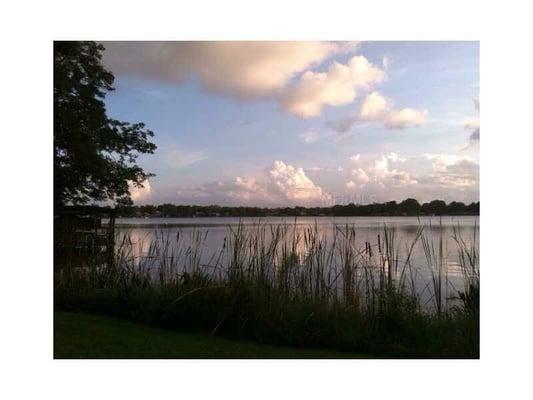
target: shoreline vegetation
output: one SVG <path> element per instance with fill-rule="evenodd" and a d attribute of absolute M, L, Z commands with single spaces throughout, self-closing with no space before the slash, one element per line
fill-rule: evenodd
<path fill-rule="evenodd" d="M 415 199 L 408 198 L 400 202 L 392 201 L 383 203 L 335 205 L 326 207 L 304 207 L 300 206 L 271 208 L 265 207 L 237 207 L 213 205 L 206 206 L 194 205 L 181 205 L 169 204 L 129 206 L 118 206 L 114 208 L 115 214 L 119 217 L 161 218 L 188 217 L 255 217 L 294 216 L 443 216 L 447 215 L 454 216 L 479 216 L 480 202 L 473 202 L 468 205 L 455 201 L 447 203 L 442 200 L 435 200 L 421 204 Z"/>
<path fill-rule="evenodd" d="M 277 226 L 230 227 L 222 248 L 205 262 L 207 232 L 193 232 L 187 242 L 182 235 L 159 234 L 144 256 L 135 251 L 136 244 L 126 235 L 119 244 L 113 264 L 86 261 L 81 265 L 72 265 L 56 270 L 54 277 L 56 311 L 104 315 L 163 329 L 293 348 L 321 349 L 352 354 L 368 354 L 374 357 L 439 358 L 479 358 L 479 263 L 476 230 L 468 232 L 456 225 L 451 238 L 426 236 L 424 226 L 420 226 L 411 244 L 395 240 L 395 230 L 384 225 L 375 243 L 366 243 L 362 249 L 356 246 L 357 229 L 353 226 L 336 227 L 334 238 L 328 239 L 319 233 L 317 226 L 310 226 L 303 231 L 293 229 L 289 224 Z M 456 241 L 464 286 L 455 290 L 448 285 L 447 239 Z M 412 264 L 411 255 L 417 242 L 423 247 L 431 280 L 422 293 L 417 284 L 417 266 Z M 463 239 L 465 234 L 474 235 L 468 240 Z"/>

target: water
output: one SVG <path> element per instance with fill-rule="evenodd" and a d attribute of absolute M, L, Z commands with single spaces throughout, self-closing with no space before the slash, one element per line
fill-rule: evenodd
<path fill-rule="evenodd" d="M 301 234 L 311 227 L 330 244 L 335 234 L 349 227 L 354 227 L 356 231 L 355 244 L 358 249 L 364 250 L 368 242 L 376 252 L 380 243 L 383 247 L 383 233 L 384 225 L 395 233 L 395 247 L 399 248 L 401 266 L 406 257 L 408 247 L 412 244 L 421 225 L 424 229 L 423 234 L 438 247 L 440 237 L 443 237 L 443 246 L 446 262 L 446 286 L 450 293 L 463 289 L 463 274 L 459 263 L 458 246 L 453 237 L 453 227 L 461 226 L 461 237 L 469 247 L 474 242 L 479 254 L 479 217 L 469 216 L 449 216 L 445 217 L 306 217 L 290 218 L 286 217 L 240 218 L 232 217 L 178 218 L 121 218 L 116 220 L 116 227 L 119 237 L 128 235 L 132 242 L 135 256 L 140 258 L 146 257 L 151 243 L 161 237 L 176 238 L 179 232 L 181 246 L 189 244 L 197 233 L 201 233 L 203 241 L 202 263 L 209 264 L 221 250 L 225 240 L 241 225 L 250 230 L 266 227 L 268 232 L 277 226 L 284 226 L 291 230 L 287 240 L 292 240 L 294 234 Z M 416 285 L 419 292 L 429 291 L 432 274 L 420 239 L 414 247 L 410 258 L 416 277 Z M 298 245 L 297 251 L 304 254 L 306 249 L 302 239 Z M 169 240 L 170 246 L 178 246 L 176 239 Z"/>

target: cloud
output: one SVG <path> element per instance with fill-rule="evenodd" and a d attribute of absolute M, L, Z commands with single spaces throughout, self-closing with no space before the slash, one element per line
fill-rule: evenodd
<path fill-rule="evenodd" d="M 104 63 L 117 74 L 128 74 L 142 78 L 179 84 L 191 77 L 197 78 L 203 87 L 210 91 L 240 98 L 254 98 L 276 94 L 297 74 L 320 62 L 332 54 L 346 50 L 349 44 L 326 42 L 299 42 L 205 41 L 197 41 L 191 42 L 180 41 L 176 42 L 103 42 L 107 50 L 104 54 Z"/>
<path fill-rule="evenodd" d="M 427 154 L 423 156 L 403 157 L 394 152 L 377 156 L 365 157 L 361 156 L 357 161 L 357 168 L 353 169 L 344 186 L 346 191 L 351 196 L 355 191 L 363 197 L 372 201 L 380 201 L 401 200 L 411 196 L 421 201 L 426 201 L 438 198 L 442 198 L 448 201 L 475 201 L 479 196 L 479 164 L 474 158 L 448 154 Z"/>
<path fill-rule="evenodd" d="M 432 166 L 433 170 L 438 172 L 445 171 L 447 167 L 455 164 L 464 160 L 474 162 L 474 158 L 467 156 L 463 156 L 451 154 L 433 154 L 427 153 L 423 155 L 423 158 L 430 161 Z"/>
<path fill-rule="evenodd" d="M 478 118 L 466 121 L 465 125 L 465 129 L 472 131 L 469 137 L 470 144 L 472 144 L 479 141 L 480 139 L 480 123 Z"/>
<path fill-rule="evenodd" d="M 361 168 L 357 168 L 352 171 L 351 176 L 352 174 L 352 179 L 346 184 L 347 188 L 352 189 L 358 188 L 363 186 L 367 184 L 370 180 L 370 179 L 366 172 Z"/>
<path fill-rule="evenodd" d="M 141 183 L 142 187 L 134 185 L 132 181 L 128 182 L 129 189 L 131 200 L 135 203 L 140 203 L 144 202 L 150 198 L 152 190 L 150 182 L 146 180 Z"/>
<path fill-rule="evenodd" d="M 393 162 L 405 162 L 407 158 L 401 157 L 396 153 L 394 152 L 390 152 L 386 155 L 387 159 L 388 159 Z"/>
<path fill-rule="evenodd" d="M 255 206 L 259 205 L 270 206 L 297 205 L 325 205 L 331 200 L 331 196 L 309 178 L 301 167 L 295 167 L 277 159 L 271 166 L 265 169 L 263 177 L 237 177 L 232 180 L 213 182 L 196 187 L 185 187 L 179 189 L 177 195 L 180 200 L 213 204 L 240 205 L 245 204 Z"/>
<path fill-rule="evenodd" d="M 390 163 L 400 164 L 406 162 L 406 159 L 393 152 L 368 160 L 362 160 L 360 155 L 351 157 L 351 162 L 357 162 L 360 166 L 352 170 L 351 175 L 351 179 L 346 183 L 346 187 L 351 190 L 364 188 L 366 187 L 371 190 L 381 189 L 387 187 L 394 187 L 400 185 L 411 185 L 417 183 L 416 179 L 411 176 L 408 172 L 391 167 Z"/>
<path fill-rule="evenodd" d="M 179 187 L 176 193 L 177 201 L 184 203 L 212 205 L 210 204 L 229 205 L 271 205 L 268 201 L 267 193 L 265 187 L 261 184 L 253 177 L 236 177 L 230 180 L 210 182 L 199 186 Z"/>
<path fill-rule="evenodd" d="M 335 168 L 318 165 L 305 169 L 277 160 L 255 176 L 238 176 L 232 179 L 213 182 L 193 187 L 182 187 L 177 192 L 177 196 L 167 201 L 195 204 L 245 205 L 252 206 L 325 206 L 346 201 L 353 201 L 354 192 L 370 201 L 379 201 L 401 200 L 410 197 L 416 198 L 422 202 L 438 198 L 448 201 L 476 201 L 479 196 L 479 162 L 471 157 L 452 154 L 426 154 L 422 156 L 407 157 L 394 152 L 376 155 L 360 155 L 350 160 L 352 168 Z M 335 173 L 335 178 L 329 182 L 327 187 L 322 186 L 315 181 L 331 173 Z M 312 179 L 306 174 L 312 174 Z"/>
<path fill-rule="evenodd" d="M 427 110 L 418 110 L 411 108 L 405 108 L 395 111 L 391 111 L 387 116 L 385 120 L 385 124 L 388 128 L 395 129 L 403 129 L 410 126 L 419 126 L 425 124 L 428 114 Z"/>
<path fill-rule="evenodd" d="M 472 131 L 469 138 L 469 145 L 466 147 L 479 143 L 480 137 L 480 121 L 478 117 L 465 121 L 465 129 Z M 473 99 L 475 106 L 477 112 L 479 113 L 480 107 L 479 97 Z"/>
<path fill-rule="evenodd" d="M 461 189 L 468 188 L 479 190 L 479 163 L 474 159 L 470 157 L 444 154 L 426 154 L 425 157 L 432 162 L 432 172 L 420 179 L 424 184 L 449 188 Z"/>
<path fill-rule="evenodd" d="M 413 126 L 419 126 L 425 124 L 428 114 L 427 110 L 419 110 L 411 108 L 405 108 L 394 111 L 392 101 L 377 91 L 374 91 L 366 95 L 360 106 L 358 114 L 354 116 L 343 119 L 330 125 L 337 133 L 345 133 L 351 130 L 355 123 L 359 121 L 376 122 L 384 122 L 386 127 L 390 129 L 401 129 Z"/>
<path fill-rule="evenodd" d="M 480 128 L 478 128 L 474 130 L 469 137 L 470 142 L 479 142 L 480 138 Z"/>
<path fill-rule="evenodd" d="M 364 100 L 361 105 L 359 115 L 361 119 L 366 120 L 380 120 L 386 118 L 387 114 L 391 107 L 390 101 L 378 92 L 372 92 L 366 96 Z"/>
<path fill-rule="evenodd" d="M 394 181 L 398 181 L 410 183 L 412 181 L 407 173 L 403 171 L 400 171 L 394 168 L 391 171 L 389 162 L 397 163 L 401 163 L 406 161 L 406 159 L 399 156 L 396 153 L 392 152 L 378 158 L 374 160 L 374 164 L 369 168 L 372 173 L 375 181 L 383 181 L 389 179 L 393 179 Z"/>
<path fill-rule="evenodd" d="M 273 98 L 279 102 L 284 110 L 302 118 L 318 117 L 325 106 L 338 106 L 352 103 L 360 91 L 368 91 L 386 79 L 386 71 L 391 62 L 385 56 L 381 65 L 375 65 L 362 55 L 353 56 L 345 63 L 333 62 L 325 73 L 310 70 L 334 54 L 356 51 L 357 43 L 351 42 L 293 42 L 211 41 L 178 42 L 105 42 L 104 63 L 117 75 L 127 75 L 155 81 L 180 84 L 189 79 L 196 79 L 205 90 L 241 99 Z M 375 92 L 366 97 L 360 112 L 360 118 L 367 120 L 381 119 L 390 106 L 386 98 Z M 420 124 L 422 114 L 411 109 L 404 109 L 394 112 L 387 121 L 387 127 L 398 128 Z M 333 128 L 341 133 L 350 130 L 355 120 L 351 117 Z"/>
<path fill-rule="evenodd" d="M 367 90 L 385 79 L 386 75 L 385 70 L 371 63 L 363 56 L 354 56 L 345 64 L 334 62 L 330 67 L 328 71 L 319 73 L 310 71 L 305 72 L 296 83 L 287 89 L 281 100 L 283 108 L 287 111 L 303 118 L 309 118 L 318 116 L 324 106 L 337 106 L 351 103 L 355 100 L 358 89 Z"/>
<path fill-rule="evenodd" d="M 287 164 L 282 161 L 276 160 L 268 172 L 269 179 L 268 184 L 269 191 L 280 195 L 290 202 L 303 203 L 316 203 L 326 201 L 330 196 L 308 178 L 301 167 L 297 168 Z"/>
<path fill-rule="evenodd" d="M 268 97 L 277 99 L 287 112 L 306 118 L 318 116 L 324 106 L 337 106 L 353 102 L 357 95 L 358 90 L 367 90 L 385 79 L 388 59 L 384 57 L 382 66 L 372 64 L 363 55 L 354 56 L 345 64 L 334 62 L 326 72 L 314 72 L 309 69 L 335 54 L 355 51 L 357 44 L 353 42 L 220 42 L 102 42 L 106 48 L 104 55 L 104 63 L 118 75 L 128 75 L 150 80 L 180 84 L 187 79 L 196 78 L 205 90 L 242 99 L 252 99 Z"/>

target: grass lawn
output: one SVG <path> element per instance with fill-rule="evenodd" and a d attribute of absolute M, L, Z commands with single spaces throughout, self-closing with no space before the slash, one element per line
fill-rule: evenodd
<path fill-rule="evenodd" d="M 77 358 L 356 358 L 352 355 L 322 350 L 280 347 L 264 345 L 247 342 L 235 341 L 198 334 L 180 333 L 158 329 L 133 323 L 123 320 L 99 316 L 64 312 L 55 312 L 54 317 L 54 358 L 66 359 Z"/>

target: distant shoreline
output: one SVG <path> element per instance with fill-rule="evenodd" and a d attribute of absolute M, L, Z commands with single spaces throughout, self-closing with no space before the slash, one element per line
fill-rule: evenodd
<path fill-rule="evenodd" d="M 400 202 L 392 201 L 384 203 L 376 203 L 363 205 L 351 203 L 346 205 L 337 205 L 326 207 L 304 207 L 300 206 L 271 208 L 265 207 L 237 207 L 213 205 L 207 206 L 164 204 L 156 205 L 118 206 L 113 210 L 116 217 L 129 218 L 182 218 L 223 217 L 315 217 L 387 217 L 406 216 L 410 217 L 423 216 L 479 216 L 480 202 L 473 202 L 467 205 L 461 202 L 454 201 L 447 203 L 442 200 L 435 200 L 421 204 L 415 199 L 410 198 Z"/>

